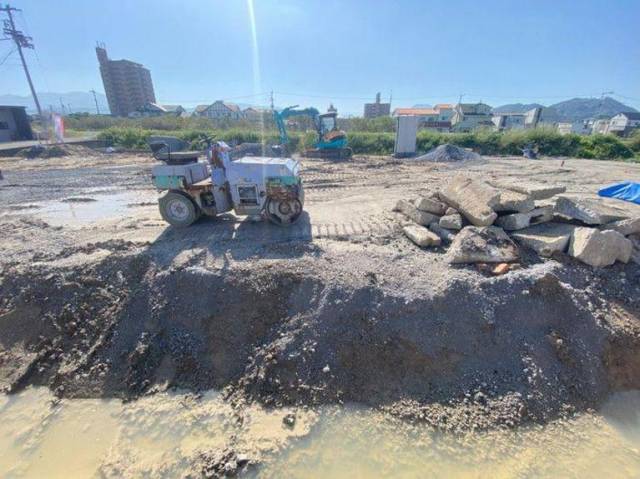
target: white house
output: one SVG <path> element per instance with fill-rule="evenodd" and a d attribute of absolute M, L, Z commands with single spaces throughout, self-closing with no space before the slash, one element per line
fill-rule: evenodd
<path fill-rule="evenodd" d="M 622 112 L 612 117 L 609 123 L 608 130 L 611 133 L 621 136 L 627 136 L 635 129 L 640 128 L 640 112 Z"/>
<path fill-rule="evenodd" d="M 454 113 L 451 119 L 451 122 L 453 131 L 466 132 L 479 128 L 486 127 L 493 128 L 494 124 L 492 120 L 491 107 L 483 103 L 477 103 L 475 104 L 457 104 L 454 109 Z"/>
<path fill-rule="evenodd" d="M 198 105 L 194 112 L 194 116 L 199 116 L 214 119 L 241 119 L 243 115 L 241 110 L 238 105 L 219 100 L 209 105 Z"/>
<path fill-rule="evenodd" d="M 560 134 L 564 135 L 572 133 L 582 135 L 587 135 L 591 134 L 591 124 L 587 121 L 580 121 L 576 122 L 562 122 L 557 124 L 557 129 Z"/>
<path fill-rule="evenodd" d="M 534 128 L 538 125 L 541 113 L 541 108 L 534 108 L 530 110 L 522 113 L 506 113 L 508 112 L 493 113 L 492 121 L 498 131 L 504 130 Z"/>

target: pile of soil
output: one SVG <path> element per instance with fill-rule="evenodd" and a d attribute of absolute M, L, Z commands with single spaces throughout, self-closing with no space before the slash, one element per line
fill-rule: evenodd
<path fill-rule="evenodd" d="M 96 245 L 64 255 L 87 254 L 109 246 L 113 253 L 90 265 L 49 268 L 44 262 L 23 270 L 9 268 L 0 275 L 0 388 L 13 392 L 29 384 L 46 385 L 63 397 L 119 397 L 128 399 L 168 388 L 185 388 L 197 391 L 220 387 L 238 408 L 250 401 L 270 406 L 298 406 L 355 401 L 383 408 L 395 414 L 453 430 L 548 420 L 566 412 L 598 406 L 612 390 L 640 387 L 637 358 L 640 354 L 640 302 L 635 281 L 626 281 L 622 274 L 587 277 L 552 261 L 493 279 L 454 282 L 432 297 L 411 290 L 385 289 L 374 281 L 346 282 L 337 274 L 326 275 L 326 266 L 312 262 L 273 266 L 258 262 L 228 270 L 209 269 L 200 261 L 166 270 L 150 255 L 124 242 L 120 245 Z M 637 266 L 629 265 L 627 271 L 640 276 Z"/>
<path fill-rule="evenodd" d="M 28 159 L 45 158 L 52 158 L 68 156 L 70 153 L 65 146 L 57 145 L 36 145 L 31 147 L 20 150 L 19 155 L 23 157 Z"/>
<path fill-rule="evenodd" d="M 472 151 L 446 143 L 435 148 L 423 155 L 413 158 L 412 161 L 446 162 L 455 162 L 473 160 L 478 160 L 482 159 L 481 155 Z"/>

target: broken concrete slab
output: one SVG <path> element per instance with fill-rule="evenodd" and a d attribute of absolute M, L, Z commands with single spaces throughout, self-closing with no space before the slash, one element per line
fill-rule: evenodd
<path fill-rule="evenodd" d="M 495 224 L 508 231 L 512 231 L 524 229 L 534 225 L 550 221 L 553 219 L 553 208 L 549 206 L 536 208 L 535 209 L 526 213 L 518 213 L 502 216 L 497 219 Z"/>
<path fill-rule="evenodd" d="M 574 231 L 571 239 L 568 251 L 570 255 L 583 262 L 595 267 L 602 267 L 611 265 L 618 261 L 626 263 L 630 260 L 633 247 L 631 241 L 616 231 L 611 230 L 603 231 L 594 228 L 582 227 L 577 227 Z"/>
<path fill-rule="evenodd" d="M 429 225 L 429 229 L 441 238 L 442 241 L 448 243 L 452 242 L 455 238 L 456 232 L 447 229 L 440 226 L 438 222 L 434 222 Z"/>
<path fill-rule="evenodd" d="M 460 231 L 452 243 L 447 254 L 450 263 L 499 263 L 516 261 L 519 257 L 519 251 L 517 246 L 501 228 L 493 226 L 479 227 L 471 226 L 467 226 Z"/>
<path fill-rule="evenodd" d="M 415 205 L 417 209 L 423 211 L 436 215 L 440 216 L 444 215 L 447 208 L 447 205 L 438 200 L 434 198 L 421 197 L 416 200 Z"/>
<path fill-rule="evenodd" d="M 536 200 L 540 200 L 550 198 L 558 194 L 564 193 L 566 191 L 566 187 L 561 185 L 552 185 L 540 183 L 526 182 L 520 182 L 516 183 L 504 180 L 490 180 L 488 183 L 495 187 L 507 189 L 527 195 Z"/>
<path fill-rule="evenodd" d="M 601 229 L 608 230 L 612 230 L 616 231 L 625 236 L 628 236 L 632 234 L 640 234 L 640 217 L 636 218 L 632 218 L 618 221 L 604 225 Z"/>
<path fill-rule="evenodd" d="M 413 225 L 409 225 L 404 227 L 403 228 L 403 232 L 412 242 L 421 247 L 436 246 L 441 244 L 441 238 L 437 235 L 423 226 Z"/>
<path fill-rule="evenodd" d="M 600 225 L 624 219 L 628 219 L 629 215 L 625 210 L 607 205 L 602 200 L 575 196 L 563 195 L 557 197 L 555 205 L 555 213 L 566 218 L 579 220 L 588 225 Z"/>
<path fill-rule="evenodd" d="M 492 224 L 498 216 L 492 208 L 498 203 L 500 195 L 499 191 L 480 181 L 474 180 L 468 177 L 461 175 L 457 175 L 446 188 L 440 192 L 440 197 L 450 206 L 455 208 L 469 220 L 473 225 L 480 226 L 487 226 Z"/>
<path fill-rule="evenodd" d="M 573 232 L 576 226 L 563 223 L 545 223 L 512 233 L 511 237 L 519 243 L 534 250 L 538 255 L 547 257 L 552 255 L 557 252 L 565 252 L 568 246 Z"/>
<path fill-rule="evenodd" d="M 463 224 L 462 216 L 458 213 L 454 213 L 456 214 L 446 215 L 440 218 L 439 222 L 439 226 L 443 228 L 454 230 L 459 230 L 462 228 Z"/>
<path fill-rule="evenodd" d="M 535 203 L 532 196 L 518 192 L 506 189 L 500 189 L 500 197 L 498 203 L 493 208 L 494 211 L 499 212 L 516 212 L 523 213 L 531 211 L 535 208 Z"/>
<path fill-rule="evenodd" d="M 430 213 L 418 210 L 416 206 L 412 203 L 406 200 L 399 200 L 396 204 L 393 210 L 401 213 L 416 223 L 423 226 L 428 226 L 431 222 L 439 220 L 439 217 Z"/>

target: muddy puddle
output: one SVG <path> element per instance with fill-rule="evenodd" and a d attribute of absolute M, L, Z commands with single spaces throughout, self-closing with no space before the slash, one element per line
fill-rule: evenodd
<path fill-rule="evenodd" d="M 306 478 L 326 477 L 339 478 L 406 477 L 513 478 L 544 477 L 640 477 L 640 392 L 613 395 L 600 413 L 583 414 L 573 419 L 513 430 L 501 430 L 457 436 L 434 432 L 424 426 L 412 425 L 371 410 L 353 406 L 324 408 L 318 413 L 298 413 L 294 427 L 285 426 L 282 420 L 287 411 L 252 410 L 240 421 L 215 392 L 198 397 L 184 393 L 162 393 L 127 403 L 118 400 L 80 399 L 57 401 L 46 388 L 30 388 L 17 395 L 0 397 L 0 474 L 3 478 L 150 477 L 180 477 L 195 464 L 203 452 L 231 447 L 263 465 L 249 471 L 248 476 Z"/>
<path fill-rule="evenodd" d="M 19 206 L 9 210 L 3 214 L 10 215 L 29 213 L 33 214 L 53 226 L 82 226 L 101 221 L 121 219 L 131 213 L 132 208 L 153 204 L 156 200 L 155 194 L 147 194 L 136 192 L 123 192 L 110 194 L 103 192 L 91 193 L 72 196 L 60 200 L 44 202 L 34 202 L 23 207 Z"/>

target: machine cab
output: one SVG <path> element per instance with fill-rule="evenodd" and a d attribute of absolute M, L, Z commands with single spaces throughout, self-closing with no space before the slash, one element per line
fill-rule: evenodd
<path fill-rule="evenodd" d="M 320 133 L 323 137 L 329 132 L 337 130 L 337 112 L 329 112 L 319 115 L 319 120 Z"/>

